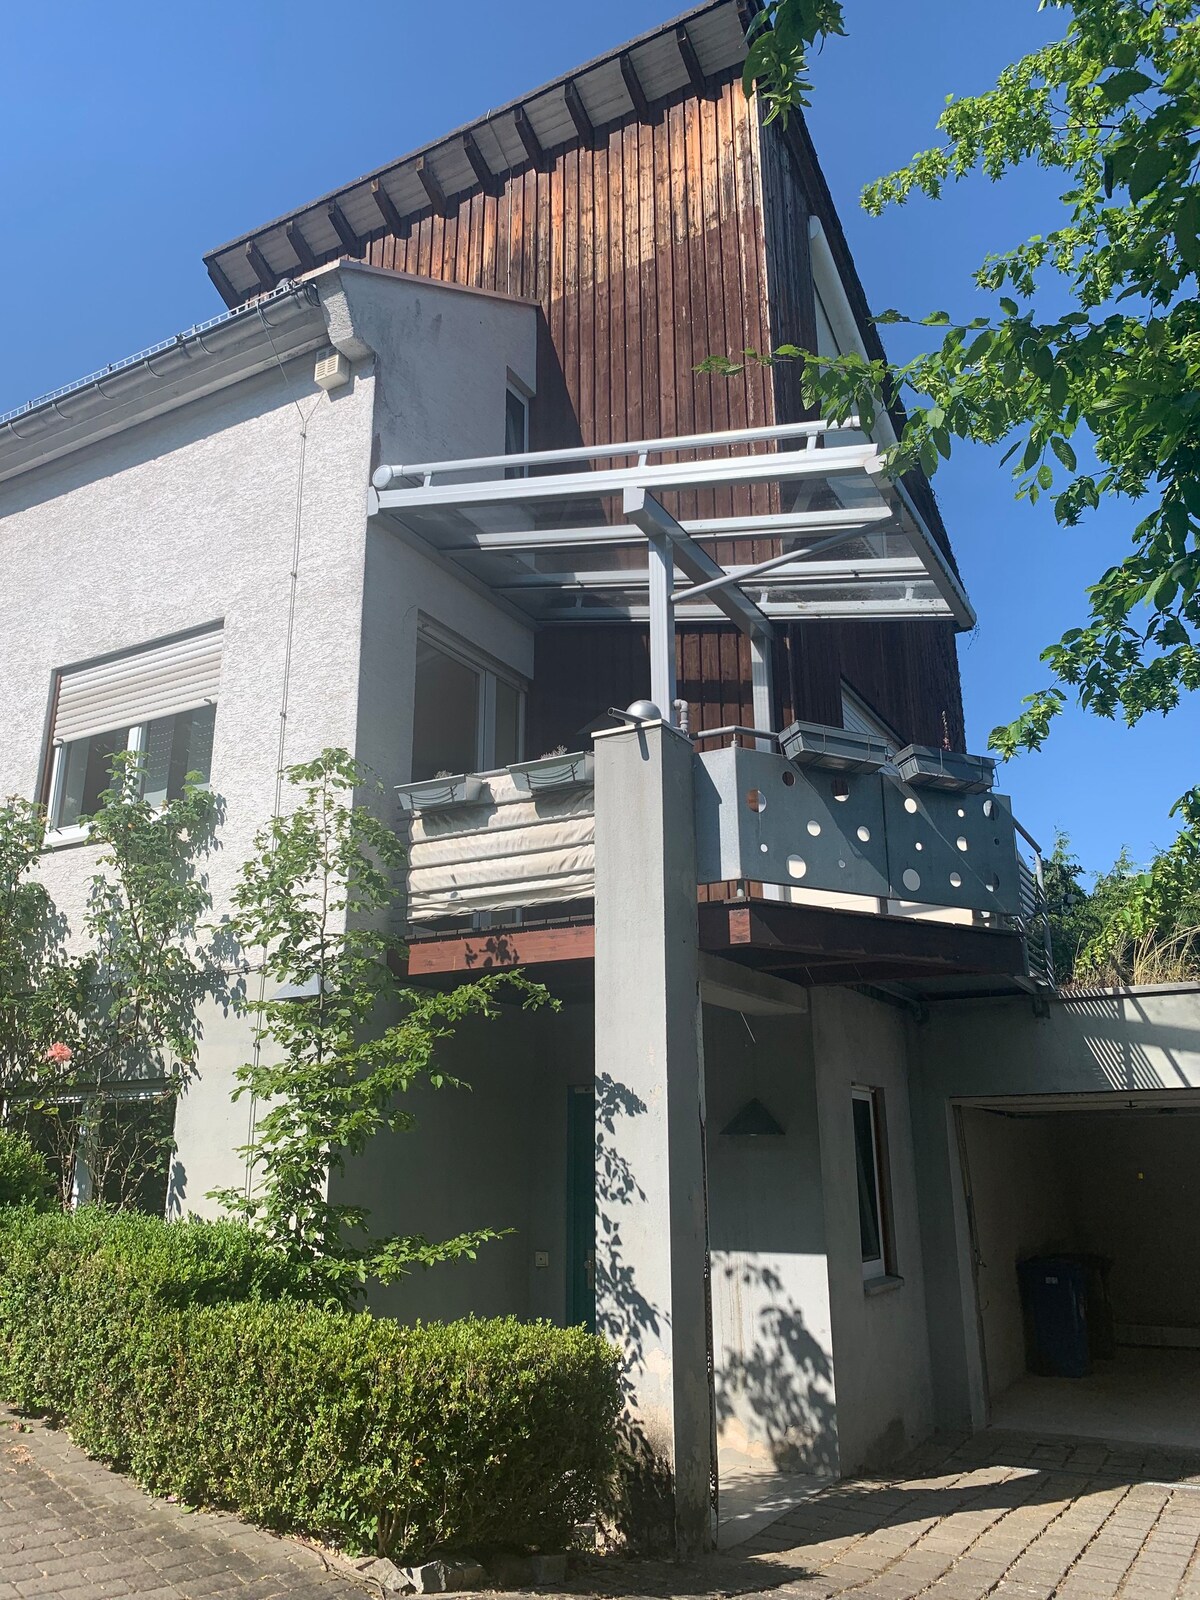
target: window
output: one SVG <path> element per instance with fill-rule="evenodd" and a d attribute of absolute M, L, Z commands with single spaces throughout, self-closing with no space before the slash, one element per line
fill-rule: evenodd
<path fill-rule="evenodd" d="M 417 783 L 442 774 L 491 770 L 521 759 L 523 732 L 523 692 L 516 681 L 500 674 L 453 642 L 425 631 L 418 638 L 414 698 L 414 717 L 411 780 Z"/>
<path fill-rule="evenodd" d="M 524 454 L 528 449 L 528 403 L 525 397 L 510 386 L 506 391 L 505 430 L 504 454 Z M 506 479 L 526 476 L 526 467 L 514 466 L 505 470 Z"/>
<path fill-rule="evenodd" d="M 62 670 L 57 676 L 49 785 L 49 809 L 52 829 L 69 834 L 97 809 L 102 792 L 110 785 L 114 757 L 126 750 L 142 755 L 143 796 L 156 805 L 180 795 L 186 775 L 196 772 L 205 783 L 210 778 L 223 631 L 211 628 L 82 667 Z"/>
<path fill-rule="evenodd" d="M 894 752 L 906 743 L 850 686 L 843 681 L 841 696 L 842 724 L 846 730 L 874 736 L 886 742 Z"/>
<path fill-rule="evenodd" d="M 851 1091 L 863 1278 L 869 1280 L 891 1275 L 895 1269 L 889 1240 L 890 1212 L 882 1090 L 856 1087 Z"/>

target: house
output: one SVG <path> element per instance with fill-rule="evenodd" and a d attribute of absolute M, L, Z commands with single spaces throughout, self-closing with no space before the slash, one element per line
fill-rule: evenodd
<path fill-rule="evenodd" d="M 141 747 L 161 793 L 199 767 L 227 803 L 211 885 L 220 912 L 257 828 L 283 804 L 278 771 L 329 746 L 346 746 L 393 790 L 412 865 L 398 908 L 413 983 L 451 985 L 480 970 L 519 966 L 549 984 L 561 1008 L 460 1031 L 447 1058 L 473 1092 L 422 1099 L 419 1133 L 377 1142 L 338 1182 L 381 1226 L 445 1236 L 485 1224 L 514 1230 L 479 1257 L 377 1293 L 376 1308 L 405 1317 L 505 1313 L 595 1323 L 624 1347 L 630 1413 L 668 1474 L 671 1543 L 692 1551 L 712 1539 L 715 1484 L 845 1472 L 891 1460 L 939 1426 L 981 1425 L 1022 1364 L 1016 1258 L 1069 1244 L 1111 1254 L 1114 1219 L 1082 1181 L 1100 1116 L 1119 1165 L 1136 1119 L 1176 1110 L 1185 1145 L 1200 1074 L 1188 994 L 1063 1001 L 1049 991 L 1032 844 L 966 747 L 955 640 L 975 619 L 928 483 L 890 481 L 880 459 L 900 416 L 864 431 L 803 416 L 793 367 L 750 361 L 731 378 L 697 370 L 706 357 L 795 343 L 824 353 L 880 346 L 804 123 L 765 126 L 739 87 L 746 18 L 734 0 L 707 4 L 398 161 L 210 253 L 206 264 L 227 312 L 0 420 L 0 527 L 8 604 L 1 665 L 0 784 L 49 806 L 45 883 L 77 920 L 95 852 L 81 826 L 115 748 Z M 247 1020 L 214 1007 L 204 1016 L 200 1072 L 178 1105 L 170 1209 L 204 1211 L 210 1189 L 243 1182 L 249 1110 L 230 1093 L 250 1046 Z M 1152 1290 L 1131 1288 L 1127 1327 L 1200 1326 L 1156 1261 Z M 1140 1242 L 1177 1196 L 1162 1141 L 1162 1182 L 1124 1196 Z"/>

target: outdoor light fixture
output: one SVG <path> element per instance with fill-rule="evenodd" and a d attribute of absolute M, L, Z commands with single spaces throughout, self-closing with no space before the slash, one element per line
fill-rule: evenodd
<path fill-rule="evenodd" d="M 780 1137 L 786 1132 L 769 1110 L 757 1098 L 751 1098 L 721 1131 L 721 1136 L 739 1138 Z"/>

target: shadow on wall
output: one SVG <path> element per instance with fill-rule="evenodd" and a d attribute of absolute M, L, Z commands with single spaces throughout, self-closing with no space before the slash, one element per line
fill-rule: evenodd
<path fill-rule="evenodd" d="M 623 1352 L 622 1385 L 627 1401 L 636 1403 L 636 1392 L 628 1373 L 646 1366 L 648 1335 L 656 1345 L 664 1338 L 667 1316 L 638 1289 L 632 1267 L 625 1258 L 621 1225 L 614 1209 L 644 1203 L 647 1199 L 619 1145 L 618 1125 L 622 1120 L 647 1114 L 648 1106 L 634 1091 L 602 1072 L 595 1079 L 597 1234 L 595 1256 L 596 1323 L 598 1333 L 612 1340 Z M 672 1547 L 674 1535 L 673 1477 L 669 1467 L 628 1415 L 621 1423 L 624 1457 L 618 1503 L 613 1510 L 631 1550 L 658 1551 Z"/>
<path fill-rule="evenodd" d="M 628 1162 L 618 1149 L 617 1120 L 646 1114 L 648 1107 L 634 1092 L 604 1072 L 595 1080 L 597 1239 L 595 1274 L 598 1331 L 618 1344 L 626 1354 L 627 1363 L 638 1364 L 644 1359 L 646 1333 L 661 1338 L 665 1317 L 637 1288 L 632 1268 L 624 1258 L 621 1226 L 612 1209 L 647 1200 Z"/>
<path fill-rule="evenodd" d="M 726 1262 L 719 1270 L 725 1297 L 736 1306 L 748 1300 L 759 1303 L 754 1318 L 754 1339 L 748 1348 L 726 1350 L 715 1371 L 715 1398 L 718 1427 L 723 1438 L 743 1434 L 766 1446 L 776 1470 L 835 1475 L 839 1468 L 832 1366 L 825 1348 L 806 1328 L 802 1312 L 790 1298 L 778 1273 L 770 1266 L 744 1259 Z"/>
<path fill-rule="evenodd" d="M 1087 1020 L 1083 1033 L 1088 1051 L 1103 1077 L 1104 1087 L 1124 1091 L 1151 1090 L 1195 1084 L 1200 1047 L 1200 992 L 1146 999 L 1131 991 L 1119 994 L 1071 997 L 1065 1006 L 1068 1015 Z M 1181 1026 L 1164 1015 L 1169 1002 L 1187 1004 L 1198 1022 L 1196 1027 Z M 1189 1074 L 1180 1057 L 1190 1057 L 1194 1066 Z"/>

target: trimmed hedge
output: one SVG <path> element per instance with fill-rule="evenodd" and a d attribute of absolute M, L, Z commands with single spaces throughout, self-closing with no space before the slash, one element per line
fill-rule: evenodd
<path fill-rule="evenodd" d="M 55 1186 L 44 1158 L 25 1134 L 0 1128 L 0 1206 L 30 1206 L 38 1210 L 48 1210 L 55 1204 Z"/>
<path fill-rule="evenodd" d="M 278 1530 L 302 1532 L 405 1559 L 445 1550 L 561 1547 L 574 1525 L 592 1513 L 612 1482 L 620 1401 L 616 1351 L 585 1331 L 505 1319 L 410 1326 L 304 1303 L 292 1293 L 277 1262 L 237 1224 L 166 1224 L 147 1218 L 85 1210 L 65 1218 L 10 1212 L 0 1220 L 0 1392 L 23 1409 L 58 1415 L 83 1448 L 129 1472 L 151 1491 L 233 1510 Z"/>

